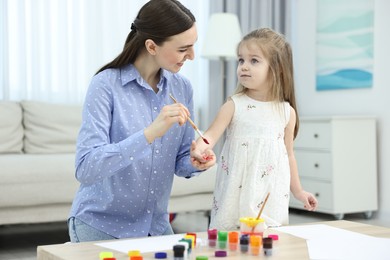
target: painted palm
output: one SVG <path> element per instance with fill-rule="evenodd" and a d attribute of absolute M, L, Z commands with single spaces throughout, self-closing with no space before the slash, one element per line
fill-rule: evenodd
<path fill-rule="evenodd" d="M 367 88 L 372 86 L 373 48 L 373 18 L 374 0 L 318 0 L 317 45 L 317 71 L 316 84 L 317 90 L 347 89 L 354 88 Z"/>

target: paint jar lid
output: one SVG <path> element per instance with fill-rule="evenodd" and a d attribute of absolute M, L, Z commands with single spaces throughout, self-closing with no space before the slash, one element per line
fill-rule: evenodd
<path fill-rule="evenodd" d="M 184 257 L 185 246 L 183 245 L 174 245 L 173 248 L 174 253 L 174 257 Z"/>
<path fill-rule="evenodd" d="M 247 217 L 243 217 L 239 219 L 241 223 L 245 223 L 247 227 L 253 227 L 257 226 L 257 224 L 265 222 L 264 221 L 264 219 L 262 218 Z"/>
<path fill-rule="evenodd" d="M 209 229 L 208 232 L 208 239 L 211 240 L 216 240 L 217 238 L 217 229 Z"/>
<path fill-rule="evenodd" d="M 227 252 L 225 251 L 215 251 L 215 257 L 226 257 L 227 256 Z"/>
<path fill-rule="evenodd" d="M 276 234 L 270 234 L 269 233 L 268 238 L 272 238 L 274 240 L 278 240 L 279 238 L 280 237 Z"/>
<path fill-rule="evenodd" d="M 108 252 L 104 251 L 106 252 L 100 252 L 99 257 L 101 259 L 113 257 L 113 253 L 112 252 Z"/>
<path fill-rule="evenodd" d="M 268 249 L 272 248 L 273 239 L 268 237 L 267 238 L 263 238 L 263 247 L 264 249 Z"/>
<path fill-rule="evenodd" d="M 128 250 L 128 255 L 129 257 L 133 256 L 137 256 L 141 255 L 140 251 L 138 250 L 130 250 L 129 252 Z"/>
<path fill-rule="evenodd" d="M 167 257 L 167 253 L 165 252 L 156 252 L 155 254 L 155 258 L 158 259 L 166 259 Z"/>
<path fill-rule="evenodd" d="M 243 245 L 248 245 L 249 243 L 249 236 L 247 235 L 242 235 L 240 238 L 240 244 Z"/>
<path fill-rule="evenodd" d="M 228 233 L 229 232 L 223 231 L 218 231 L 218 241 L 227 241 Z"/>
<path fill-rule="evenodd" d="M 229 243 L 236 243 L 238 242 L 239 234 L 238 232 L 234 231 L 228 233 L 228 237 Z"/>

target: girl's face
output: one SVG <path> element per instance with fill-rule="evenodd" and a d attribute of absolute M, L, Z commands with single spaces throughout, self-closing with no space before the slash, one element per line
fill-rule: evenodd
<path fill-rule="evenodd" d="M 263 54 L 261 50 L 254 41 L 247 41 L 240 44 L 238 51 L 238 59 L 237 76 L 240 83 L 250 92 L 262 94 L 264 98 L 269 89 L 268 78 L 269 64 Z"/>
<path fill-rule="evenodd" d="M 159 66 L 173 73 L 179 72 L 184 63 L 187 59 L 194 60 L 194 45 L 197 40 L 197 31 L 195 23 L 191 28 L 184 32 L 171 37 L 168 41 L 164 42 L 161 46 L 156 46 L 156 60 Z"/>

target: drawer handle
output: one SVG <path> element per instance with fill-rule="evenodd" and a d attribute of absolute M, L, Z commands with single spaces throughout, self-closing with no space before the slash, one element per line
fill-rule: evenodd
<path fill-rule="evenodd" d="M 314 138 L 318 138 L 319 136 L 316 132 L 314 135 Z"/>
<path fill-rule="evenodd" d="M 318 193 L 319 192 L 315 193 L 315 197 L 317 197 L 317 198 L 321 195 Z"/>
<path fill-rule="evenodd" d="M 315 168 L 319 168 L 319 164 L 317 163 L 315 163 L 314 166 Z"/>

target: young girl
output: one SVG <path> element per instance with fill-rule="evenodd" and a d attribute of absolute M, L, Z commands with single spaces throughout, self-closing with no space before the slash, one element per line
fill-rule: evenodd
<path fill-rule="evenodd" d="M 307 210 L 315 210 L 317 206 L 317 200 L 312 194 L 303 190 L 301 186 L 293 150 L 293 141 L 297 134 L 299 124 L 294 93 L 293 64 L 291 48 L 283 36 L 269 29 L 264 28 L 252 31 L 238 44 L 238 63 L 237 74 L 239 83 L 236 92 L 221 108 L 211 127 L 206 131 L 205 136 L 213 147 L 227 127 L 227 136 L 220 157 L 213 203 L 212 208 L 210 228 L 215 228 L 223 230 L 232 230 L 238 227 L 240 217 L 256 217 L 269 191 L 270 195 L 263 211 L 262 216 L 268 226 L 278 226 L 288 224 L 288 210 L 290 189 L 295 198 L 302 202 Z M 198 145 L 204 145 L 198 140 Z"/>

